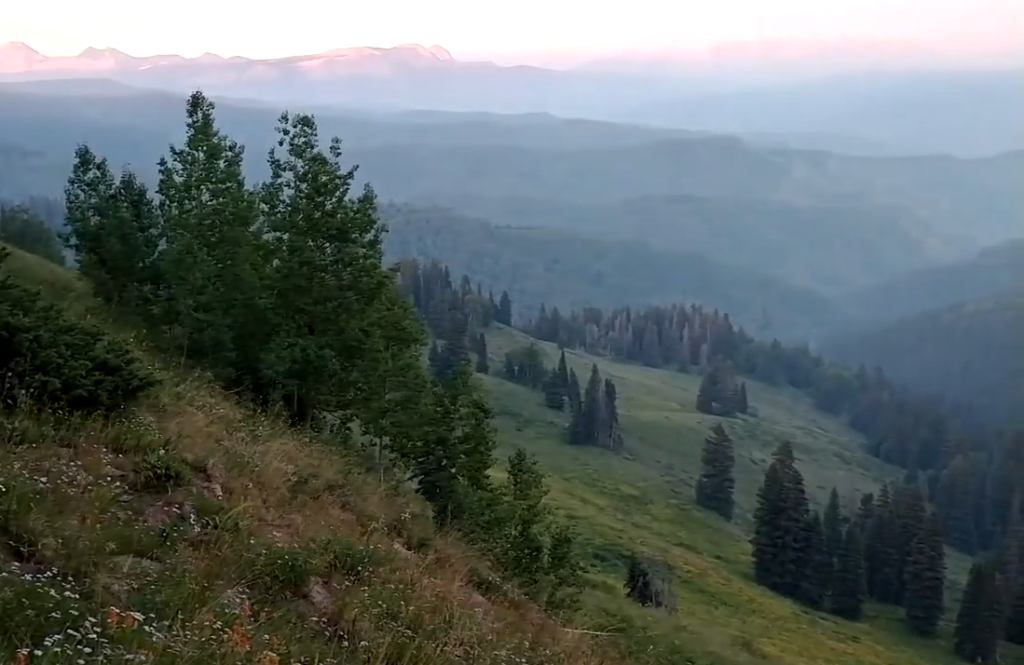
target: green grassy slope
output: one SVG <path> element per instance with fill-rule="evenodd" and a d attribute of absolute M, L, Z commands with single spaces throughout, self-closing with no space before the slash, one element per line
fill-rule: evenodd
<path fill-rule="evenodd" d="M 651 662 L 686 662 L 755 665 L 937 665 L 956 662 L 950 652 L 948 624 L 940 641 L 920 640 L 908 634 L 898 611 L 870 606 L 865 623 L 855 624 L 810 612 L 755 585 L 750 574 L 748 531 L 758 488 L 772 449 L 784 437 L 792 441 L 812 499 L 821 507 L 833 485 L 850 502 L 862 491 L 874 491 L 879 483 L 899 472 L 860 451 L 860 437 L 838 422 L 815 411 L 805 398 L 792 392 L 748 382 L 750 398 L 761 417 L 724 421 L 737 445 L 737 524 L 729 525 L 696 508 L 693 499 L 702 441 L 714 417 L 697 413 L 693 406 L 699 378 L 613 362 L 578 354 L 567 354 L 568 363 L 584 378 L 593 362 L 616 383 L 627 451 L 623 458 L 601 450 L 570 448 L 560 437 L 567 417 L 544 408 L 540 394 L 491 376 L 484 378 L 492 398 L 501 445 L 508 450 L 517 445 L 537 454 L 550 475 L 553 502 L 580 529 L 597 589 L 588 592 L 588 610 L 593 628 L 632 633 L 638 652 L 648 650 L 663 656 Z M 634 606 L 623 597 L 624 557 L 630 550 L 660 556 L 673 564 L 679 612 L 671 615 Z M 496 327 L 487 333 L 493 368 L 506 351 L 531 340 L 517 331 Z M 968 562 L 962 556 L 950 555 L 949 605 L 958 598 Z M 557 349 L 541 342 L 549 364 L 556 360 Z"/>
<path fill-rule="evenodd" d="M 161 382 L 129 409 L 111 418 L 40 413 L 24 409 L 0 410 L 0 662 L 21 665 L 299 665 L 465 665 L 627 665 L 604 644 L 594 648 L 592 635 L 564 630 L 534 606 L 497 588 L 481 593 L 476 587 L 489 576 L 487 562 L 456 538 L 434 532 L 426 504 L 372 472 L 357 453 L 310 438 L 240 404 L 203 375 L 146 352 L 146 360 Z M 42 286 L 42 298 L 62 304 L 112 330 L 119 329 L 90 297 L 87 285 L 62 269 L 14 249 L 2 272 L 26 286 Z"/>

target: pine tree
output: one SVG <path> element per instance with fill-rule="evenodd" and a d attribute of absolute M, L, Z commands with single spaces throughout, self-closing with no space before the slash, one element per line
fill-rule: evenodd
<path fill-rule="evenodd" d="M 833 488 L 830 493 L 823 516 L 822 522 L 825 548 L 829 579 L 828 586 L 831 586 L 830 577 L 836 561 L 843 538 L 844 522 L 837 489 Z"/>
<path fill-rule="evenodd" d="M 494 318 L 497 323 L 508 326 L 512 326 L 512 303 L 507 291 L 503 291 L 499 299 L 498 308 Z"/>
<path fill-rule="evenodd" d="M 480 332 L 477 337 L 476 352 L 477 359 L 475 366 L 475 371 L 485 375 L 489 374 L 489 365 L 486 338 L 483 332 Z"/>
<path fill-rule="evenodd" d="M 738 401 L 736 411 L 741 414 L 747 414 L 749 411 L 749 406 L 746 383 L 744 381 L 739 384 Z"/>
<path fill-rule="evenodd" d="M 546 378 L 543 385 L 544 399 L 545 406 L 551 409 L 558 411 L 564 410 L 565 404 L 565 398 L 558 373 L 557 368 L 553 368 Z"/>
<path fill-rule="evenodd" d="M 812 608 L 818 610 L 822 609 L 829 590 L 828 584 L 831 571 L 831 565 L 826 548 L 821 518 L 817 512 L 813 510 L 804 523 L 801 547 L 802 553 L 804 574 L 798 600 Z"/>
<path fill-rule="evenodd" d="M 727 521 L 731 521 L 735 504 L 734 496 L 735 482 L 734 476 L 735 456 L 731 439 L 721 424 L 715 424 L 711 429 L 710 434 L 705 438 L 701 461 L 702 469 L 696 485 L 696 501 L 698 505 L 717 514 Z"/>
<path fill-rule="evenodd" d="M 752 541 L 752 555 L 755 579 L 764 586 L 788 597 L 797 598 L 801 591 L 807 558 L 805 534 L 809 508 L 801 474 L 796 468 L 792 445 L 788 442 L 782 442 L 773 454 L 773 460 L 766 471 L 763 484 L 758 493 L 758 503 L 754 513 L 755 531 Z"/>
<path fill-rule="evenodd" d="M 867 595 L 865 585 L 863 547 L 859 529 L 852 525 L 847 528 L 838 554 L 834 573 L 829 606 L 830 612 L 846 620 L 857 621 L 862 617 L 863 605 Z"/>
<path fill-rule="evenodd" d="M 906 569 L 906 587 L 905 602 L 907 623 L 911 630 L 923 636 L 934 636 L 944 612 L 944 595 L 945 573 L 944 546 L 942 537 L 940 519 L 934 511 L 928 515 L 923 531 L 914 541 Z"/>
<path fill-rule="evenodd" d="M 1001 631 L 1001 600 L 996 586 L 997 582 L 994 567 L 990 562 L 980 561 L 972 565 L 962 597 L 954 628 L 954 653 L 967 662 L 987 665 L 997 662 L 998 644 Z"/>
<path fill-rule="evenodd" d="M 596 362 L 592 367 L 591 374 L 584 392 L 581 415 L 581 434 L 583 445 L 602 446 L 606 444 L 608 431 L 603 396 L 603 383 Z"/>
<path fill-rule="evenodd" d="M 713 370 L 704 375 L 699 386 L 695 407 L 698 412 L 706 414 L 713 414 L 715 411 L 715 400 L 718 388 L 716 381 L 717 376 Z"/>
<path fill-rule="evenodd" d="M 608 439 L 607 444 L 610 449 L 616 451 L 620 451 L 624 444 L 620 427 L 617 404 L 617 390 L 615 384 L 609 377 L 604 380 L 604 395 L 605 419 L 608 429 Z"/>
<path fill-rule="evenodd" d="M 565 352 L 562 348 L 556 370 L 559 384 L 568 399 L 569 377 Z"/>

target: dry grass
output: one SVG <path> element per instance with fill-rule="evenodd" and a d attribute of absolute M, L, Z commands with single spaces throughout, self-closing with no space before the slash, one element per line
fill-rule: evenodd
<path fill-rule="evenodd" d="M 455 538 L 434 535 L 424 507 L 404 490 L 371 477 L 354 453 L 298 437 L 271 420 L 246 410 L 197 377 L 169 376 L 164 388 L 130 416 L 114 423 L 68 422 L 16 415 L 3 419 L 0 446 L 0 528 L 3 562 L 0 572 L 0 663 L 135 663 L 200 664 L 364 663 L 369 665 L 541 663 L 583 665 L 616 662 L 595 650 L 595 636 L 565 630 L 531 605 L 502 591 L 484 596 L 473 584 L 488 575 L 483 561 Z"/>

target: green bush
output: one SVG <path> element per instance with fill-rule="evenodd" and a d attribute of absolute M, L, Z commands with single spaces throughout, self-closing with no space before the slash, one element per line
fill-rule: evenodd
<path fill-rule="evenodd" d="M 76 320 L 59 307 L 43 301 L 40 294 L 16 283 L 2 271 L 10 252 L 0 247 L 0 407 L 26 406 L 70 411 L 111 412 L 118 410 L 156 383 L 155 377 L 143 365 L 127 345 L 96 327 Z"/>

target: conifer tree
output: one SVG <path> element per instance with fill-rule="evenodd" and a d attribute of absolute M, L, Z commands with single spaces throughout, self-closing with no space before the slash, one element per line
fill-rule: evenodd
<path fill-rule="evenodd" d="M 494 319 L 497 323 L 508 326 L 512 326 L 512 303 L 507 291 L 503 291 L 500 296 L 497 311 L 494 317 Z"/>
<path fill-rule="evenodd" d="M 608 437 L 607 444 L 610 449 L 616 451 L 620 451 L 624 445 L 620 428 L 617 404 L 617 390 L 615 384 L 609 377 L 604 380 L 604 393 L 605 419 L 608 429 Z"/>
<path fill-rule="evenodd" d="M 800 596 L 808 558 L 806 532 L 809 507 L 802 476 L 796 467 L 792 445 L 784 440 L 773 454 L 773 460 L 766 471 L 764 481 L 758 495 L 758 503 L 754 513 L 755 531 L 752 541 L 752 554 L 755 578 L 759 583 L 783 595 L 793 598 Z"/>
<path fill-rule="evenodd" d="M 698 505 L 717 514 L 727 521 L 731 521 L 735 504 L 734 495 L 735 481 L 734 476 L 735 456 L 731 439 L 722 425 L 716 423 L 711 429 L 710 434 L 705 438 L 701 461 L 702 469 L 696 485 L 696 501 Z"/>
<path fill-rule="evenodd" d="M 830 493 L 822 519 L 825 552 L 825 556 L 828 566 L 828 574 L 829 580 L 826 585 L 831 586 L 830 577 L 836 561 L 843 539 L 844 521 L 837 491 L 834 487 Z"/>
<path fill-rule="evenodd" d="M 484 333 L 480 332 L 477 337 L 476 352 L 477 357 L 475 367 L 475 372 L 486 375 L 489 374 L 489 364 L 486 338 Z"/>
<path fill-rule="evenodd" d="M 556 370 L 559 384 L 568 399 L 569 378 L 569 374 L 564 350 L 562 348 Z"/>
<path fill-rule="evenodd" d="M 745 381 L 740 383 L 738 391 L 738 397 L 736 411 L 741 414 L 747 414 L 749 411 L 749 406 L 746 383 Z"/>
<path fill-rule="evenodd" d="M 565 406 L 565 398 L 557 369 L 554 367 L 545 379 L 543 386 L 545 406 L 556 411 L 562 411 Z"/>
<path fill-rule="evenodd" d="M 923 530 L 914 541 L 906 569 L 906 585 L 905 603 L 907 624 L 912 631 L 924 636 L 934 636 L 936 632 L 944 611 L 945 560 L 940 518 L 933 510 L 928 516 Z"/>
<path fill-rule="evenodd" d="M 604 445 L 607 439 L 607 426 L 604 399 L 603 383 L 596 362 L 592 367 L 591 374 L 584 392 L 581 415 L 581 432 L 583 445 L 599 446 Z"/>
<path fill-rule="evenodd" d="M 859 529 L 852 525 L 846 529 L 837 557 L 829 604 L 830 612 L 846 620 L 857 621 L 862 617 L 863 605 L 867 595 L 865 585 L 863 548 Z"/>
<path fill-rule="evenodd" d="M 812 511 L 805 521 L 802 536 L 802 553 L 804 574 L 798 600 L 812 608 L 819 610 L 823 608 L 829 589 L 829 579 L 831 572 L 831 564 L 826 547 L 821 518 L 816 511 Z"/>
<path fill-rule="evenodd" d="M 713 370 L 706 373 L 703 377 L 699 386 L 695 407 L 698 412 L 712 415 L 715 411 L 715 399 L 717 395 L 718 387 L 716 381 L 717 376 Z"/>
<path fill-rule="evenodd" d="M 1001 608 L 1002 604 L 997 588 L 996 573 L 992 564 L 986 561 L 978 561 L 972 565 L 961 600 L 954 628 L 954 653 L 962 659 L 970 663 L 981 663 L 987 665 L 997 662 L 998 644 L 1002 626 Z"/>

